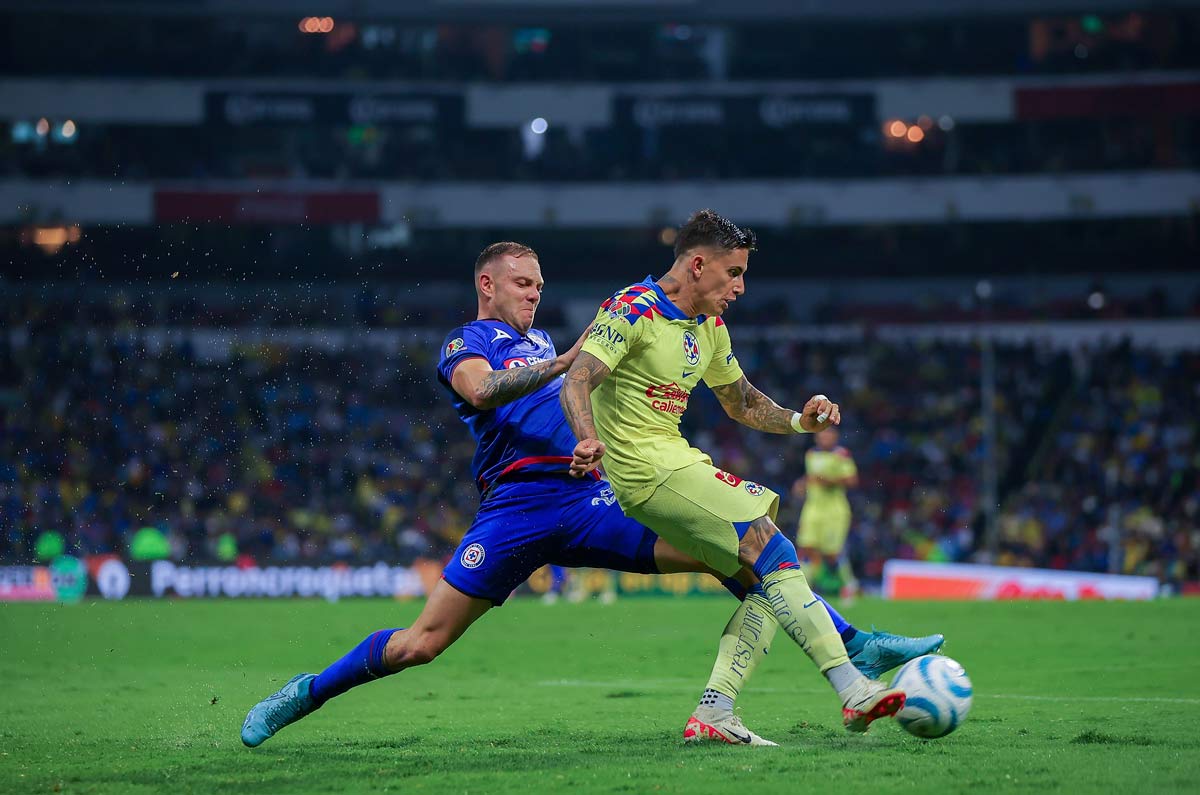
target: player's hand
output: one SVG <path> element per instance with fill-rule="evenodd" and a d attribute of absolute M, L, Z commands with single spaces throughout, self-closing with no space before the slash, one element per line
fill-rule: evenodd
<path fill-rule="evenodd" d="M 584 477 L 598 467 L 606 449 L 605 444 L 597 439 L 585 439 L 577 443 L 573 453 L 573 459 L 569 469 L 572 477 Z"/>
<path fill-rule="evenodd" d="M 557 357 L 559 361 L 563 366 L 563 371 L 569 370 L 574 361 L 577 357 L 587 339 L 590 335 L 594 324 L 589 324 L 578 339 L 570 349 Z"/>
<path fill-rule="evenodd" d="M 816 395 L 809 399 L 801 412 L 800 426 L 806 431 L 811 432 L 819 431 L 834 425 L 840 425 L 841 418 L 839 405 L 832 402 L 824 395 Z"/>

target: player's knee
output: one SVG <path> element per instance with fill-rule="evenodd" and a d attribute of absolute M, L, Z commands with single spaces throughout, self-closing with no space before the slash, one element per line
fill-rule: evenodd
<path fill-rule="evenodd" d="M 773 572 L 785 569 L 799 568 L 799 561 L 796 549 L 792 542 L 778 531 L 770 537 L 757 558 L 753 566 L 755 574 L 761 579 Z"/>
<path fill-rule="evenodd" d="M 777 527 L 769 517 L 763 516 L 745 525 L 734 524 L 739 534 L 739 557 L 747 564 L 752 565 L 773 538 L 778 536 L 782 537 Z"/>

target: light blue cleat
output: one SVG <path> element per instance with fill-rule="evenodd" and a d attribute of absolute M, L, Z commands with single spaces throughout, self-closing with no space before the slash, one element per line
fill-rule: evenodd
<path fill-rule="evenodd" d="M 945 639 L 941 633 L 922 637 L 907 637 L 880 631 L 864 633 L 860 630 L 859 635 L 867 635 L 860 647 L 850 658 L 855 667 L 863 674 L 871 679 L 877 679 L 890 670 L 918 657 L 936 652 L 942 645 Z"/>
<path fill-rule="evenodd" d="M 310 685 L 317 675 L 309 673 L 294 676 L 278 691 L 259 702 L 247 714 L 241 732 L 242 742 L 249 747 L 257 747 L 284 727 L 311 713 L 318 708 L 310 694 Z"/>

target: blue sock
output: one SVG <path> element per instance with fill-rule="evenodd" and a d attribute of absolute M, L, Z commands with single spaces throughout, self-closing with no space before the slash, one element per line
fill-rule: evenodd
<path fill-rule="evenodd" d="M 755 575 L 761 580 L 771 573 L 782 569 L 799 568 L 799 561 L 795 547 L 783 534 L 777 532 L 768 542 L 755 562 L 753 568 Z"/>
<path fill-rule="evenodd" d="M 383 661 L 384 650 L 390 638 L 399 628 L 378 630 L 369 635 L 346 655 L 329 666 L 313 680 L 310 686 L 310 694 L 317 706 L 357 686 L 391 674 L 384 666 Z"/>

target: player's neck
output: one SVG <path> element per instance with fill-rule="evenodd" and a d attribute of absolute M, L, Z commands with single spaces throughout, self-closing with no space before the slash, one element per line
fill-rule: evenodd
<path fill-rule="evenodd" d="M 689 317 L 694 318 L 700 313 L 696 310 L 693 297 L 686 283 L 670 271 L 659 279 L 656 283 L 666 297 L 671 300 L 679 310 Z"/>
<path fill-rule="evenodd" d="M 522 336 L 527 336 L 530 329 L 525 329 L 523 332 L 520 327 L 510 320 L 503 318 L 490 308 L 480 305 L 477 312 L 477 321 L 487 321 L 503 323 L 511 328 Z"/>

